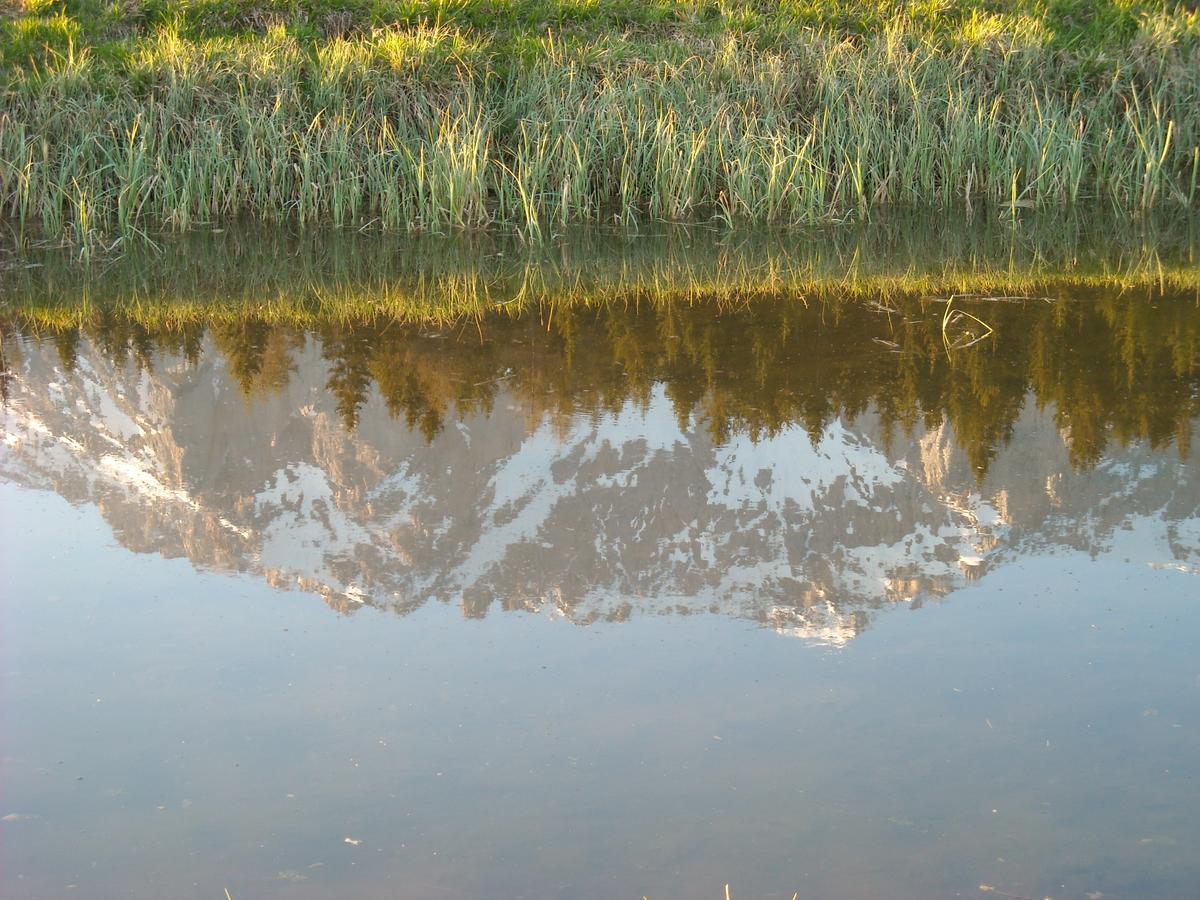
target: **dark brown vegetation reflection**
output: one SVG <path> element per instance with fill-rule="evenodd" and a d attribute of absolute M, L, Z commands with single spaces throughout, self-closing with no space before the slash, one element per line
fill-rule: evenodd
<path fill-rule="evenodd" d="M 738 304 L 736 298 L 680 304 L 613 303 L 597 308 L 543 306 L 514 317 L 502 315 L 436 327 L 407 325 L 385 320 L 315 325 L 312 329 L 330 366 L 328 384 L 345 428 L 354 429 L 367 396 L 377 389 L 392 416 L 432 440 L 453 413 L 489 413 L 502 389 L 519 400 L 532 419 L 619 410 L 627 401 L 647 401 L 653 385 L 663 383 L 682 427 L 694 418 L 720 443 L 736 432 L 766 437 L 791 424 L 803 425 L 815 442 L 830 421 L 876 409 L 890 432 L 949 423 L 980 478 L 1005 442 L 1028 393 L 1053 411 L 1076 468 L 1093 465 L 1111 441 L 1147 440 L 1156 449 L 1175 443 L 1181 455 L 1189 451 L 1190 424 L 1200 407 L 1200 312 L 1194 298 L 1166 296 L 1145 289 L 1134 295 L 1076 296 L 1069 300 L 955 300 L 955 307 L 970 311 L 995 329 L 987 338 L 963 349 L 982 329 L 965 319 L 944 329 L 945 302 L 922 299 L 807 303 L 798 298 Z M 195 363 L 204 351 L 206 326 L 195 324 L 151 328 L 116 314 L 102 312 L 84 326 L 57 329 L 10 319 L 4 330 L 53 341 L 66 368 L 72 368 L 85 337 L 114 361 L 153 369 L 158 352 L 177 353 Z M 206 328 L 247 399 L 279 392 L 293 373 L 293 354 L 308 340 L 305 328 L 251 318 Z"/>

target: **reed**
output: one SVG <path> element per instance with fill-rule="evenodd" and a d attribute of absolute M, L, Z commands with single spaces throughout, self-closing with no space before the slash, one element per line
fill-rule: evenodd
<path fill-rule="evenodd" d="M 882 207 L 989 208 L 1007 214 L 1086 203 L 1138 214 L 1165 207 L 1194 207 L 1200 180 L 1200 13 L 1147 5 L 1111 46 L 1064 46 L 1042 16 L 989 14 L 974 8 L 940 31 L 898 14 L 861 34 L 834 27 L 836 2 L 810 26 L 802 16 L 734 29 L 738 6 L 722 7 L 720 27 L 632 31 L 531 28 L 500 33 L 468 22 L 388 22 L 317 40 L 280 14 L 252 32 L 203 31 L 193 10 L 115 40 L 92 35 L 67 14 L 28 13 L 1 24 L 10 40 L 0 88 L 0 214 L 19 233 L 65 237 L 84 248 L 162 228 L 187 229 L 238 219 L 427 232 L 502 227 L 542 239 L 583 221 L 638 225 L 656 219 L 806 225 L 867 215 Z"/>

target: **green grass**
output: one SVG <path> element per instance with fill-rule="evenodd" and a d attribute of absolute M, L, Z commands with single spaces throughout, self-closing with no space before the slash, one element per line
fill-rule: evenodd
<path fill-rule="evenodd" d="M 63 236 L 87 248 L 161 228 L 186 229 L 237 219 L 435 232 L 500 226 L 542 239 L 580 222 L 634 226 L 656 219 L 792 225 L 861 218 L 882 207 L 983 207 L 1006 211 L 1096 203 L 1135 214 L 1163 207 L 1196 207 L 1200 178 L 1200 14 L 1181 3 L 942 0 L 909 4 L 844 0 L 806 2 L 575 0 L 288 0 L 26 0 L 0 20 L 0 213 L 19 235 Z"/>

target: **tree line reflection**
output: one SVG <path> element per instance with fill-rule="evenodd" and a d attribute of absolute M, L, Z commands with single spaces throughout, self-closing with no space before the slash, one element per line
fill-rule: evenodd
<path fill-rule="evenodd" d="M 619 410 L 627 402 L 647 401 L 654 386 L 663 384 L 681 424 L 706 428 L 719 443 L 740 432 L 757 438 L 800 424 L 815 441 L 832 420 L 876 410 L 890 431 L 949 424 L 980 477 L 1004 444 L 1028 395 L 1053 411 L 1075 467 L 1094 465 L 1110 442 L 1148 441 L 1156 449 L 1174 444 L 1185 455 L 1200 401 L 1200 312 L 1194 299 L 1147 289 L 1122 295 L 1077 293 L 1069 299 L 992 300 L 957 298 L 954 304 L 986 322 L 993 332 L 967 348 L 983 329 L 965 318 L 944 326 L 945 301 L 895 297 L 806 303 L 801 296 L 749 302 L 638 303 L 636 297 L 598 307 L 546 304 L 513 316 L 498 314 L 434 326 L 405 325 L 392 320 L 330 321 L 303 326 L 249 317 L 228 321 L 145 324 L 129 315 L 100 311 L 81 326 L 58 327 L 13 315 L 4 331 L 53 342 L 64 367 L 74 369 L 84 339 L 115 362 L 152 370 L 166 354 L 196 363 L 207 352 L 220 353 L 248 402 L 283 391 L 312 332 L 328 365 L 328 385 L 345 428 L 355 428 L 364 405 L 376 391 L 392 416 L 432 440 L 452 415 L 487 414 L 503 393 L 515 397 L 534 419 Z M 16 365 L 19 344 L 7 340 L 0 368 Z"/>

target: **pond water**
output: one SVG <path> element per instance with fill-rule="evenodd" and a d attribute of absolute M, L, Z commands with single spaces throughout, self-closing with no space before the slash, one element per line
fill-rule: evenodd
<path fill-rule="evenodd" d="M 215 283 L 117 268 L 81 287 L 53 267 L 26 270 L 4 317 L 0 462 L 0 895 L 7 897 L 714 897 L 952 897 L 1185 897 L 1200 891 L 1200 302 L 1187 254 L 1152 277 L 998 269 L 983 299 L 926 291 L 935 275 L 883 265 L 867 285 L 755 292 L 677 267 L 666 299 L 619 264 L 574 282 L 561 269 L 526 303 L 508 271 L 485 311 L 418 322 L 381 314 L 332 316 L 319 299 L 289 306 L 258 267 L 227 262 Z M 344 291 L 350 265 L 321 289 Z"/>

